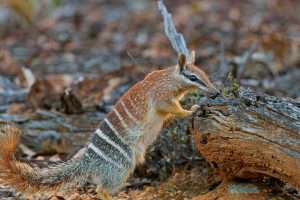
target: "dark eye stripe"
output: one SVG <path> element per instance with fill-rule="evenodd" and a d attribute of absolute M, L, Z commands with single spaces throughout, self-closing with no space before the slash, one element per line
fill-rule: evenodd
<path fill-rule="evenodd" d="M 202 85 L 206 87 L 206 85 L 202 80 L 198 79 L 197 80 L 197 84 L 198 82 L 201 86 Z"/>
<path fill-rule="evenodd" d="M 198 79 L 194 81 L 196 82 L 203 86 L 207 87 L 207 86 L 203 81 L 196 77 Z M 196 75 L 191 75 L 184 73 L 181 74 L 183 75 L 188 79 L 192 81 L 190 78 L 191 76 L 195 76 Z"/>
<path fill-rule="evenodd" d="M 195 82 L 200 83 L 198 84 L 205 86 L 203 87 L 207 87 L 207 86 L 203 81 L 198 78 L 197 79 Z M 188 79 L 190 79 L 191 76 L 195 76 L 196 75 L 191 75 L 184 73 L 181 74 Z"/>

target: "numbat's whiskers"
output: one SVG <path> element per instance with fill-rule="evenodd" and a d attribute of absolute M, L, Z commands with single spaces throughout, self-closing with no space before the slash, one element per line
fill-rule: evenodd
<path fill-rule="evenodd" d="M 8 125 L 3 127 L 0 131 L 0 184 L 7 187 L 11 190 L 18 192 L 24 197 L 35 196 L 52 195 L 60 189 L 74 185 L 78 182 L 83 182 L 91 178 L 97 185 L 97 193 L 103 200 L 111 199 L 110 195 L 112 195 L 118 191 L 133 171 L 136 165 L 144 163 L 144 158 L 147 147 L 153 143 L 160 131 L 165 121 L 172 116 L 187 117 L 198 107 L 194 106 L 189 110 L 184 110 L 178 102 L 188 90 L 195 89 L 203 90 L 214 95 L 219 93 L 209 80 L 205 73 L 194 65 L 194 55 L 188 64 L 186 57 L 183 53 L 179 57 L 177 65 L 161 70 L 155 71 L 147 75 L 144 80 L 140 81 L 126 92 L 119 100 L 111 111 L 96 130 L 90 141 L 85 152 L 81 157 L 68 160 L 64 162 L 50 165 L 46 168 L 34 168 L 30 164 L 18 161 L 14 158 L 13 153 L 19 139 L 19 130 Z"/>

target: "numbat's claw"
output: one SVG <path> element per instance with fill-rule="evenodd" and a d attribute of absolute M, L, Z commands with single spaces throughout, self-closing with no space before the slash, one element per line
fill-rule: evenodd
<path fill-rule="evenodd" d="M 200 108 L 200 106 L 196 104 L 192 106 L 190 110 L 191 111 L 193 112 Z"/>

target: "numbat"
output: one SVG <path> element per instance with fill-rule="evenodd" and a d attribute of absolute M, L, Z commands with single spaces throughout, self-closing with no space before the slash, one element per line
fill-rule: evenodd
<path fill-rule="evenodd" d="M 195 55 L 193 51 L 191 58 L 188 63 L 184 54 L 180 55 L 176 66 L 152 72 L 126 92 L 116 104 L 96 130 L 89 143 L 84 154 L 78 158 L 71 159 L 61 163 L 52 164 L 45 168 L 36 168 L 27 163 L 17 161 L 14 157 L 13 153 L 15 148 L 18 143 L 19 134 L 19 130 L 7 125 L 0 129 L 0 185 L 4 186 L 19 193 L 24 197 L 52 195 L 60 189 L 76 185 L 76 183 L 92 179 L 97 186 L 97 194 L 104 200 L 108 200 L 112 198 L 109 196 L 115 194 L 122 186 L 134 169 L 136 165 L 144 162 L 144 158 L 147 147 L 153 143 L 157 137 L 165 121 L 173 116 L 186 117 L 193 113 L 199 107 L 195 105 L 189 110 L 184 110 L 178 102 L 188 90 L 195 89 L 202 90 L 213 95 L 220 94 L 217 90 L 211 83 L 205 73 L 194 65 Z"/>

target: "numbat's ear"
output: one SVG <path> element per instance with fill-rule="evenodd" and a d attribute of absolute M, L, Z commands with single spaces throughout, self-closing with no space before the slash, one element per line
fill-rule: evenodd
<path fill-rule="evenodd" d="M 191 51 L 190 59 L 189 60 L 189 64 L 194 64 L 195 62 L 195 51 Z"/>
<path fill-rule="evenodd" d="M 180 73 L 186 69 L 187 63 L 186 59 L 186 55 L 182 53 L 182 54 L 179 55 L 178 61 L 178 65 L 179 71 Z"/>

